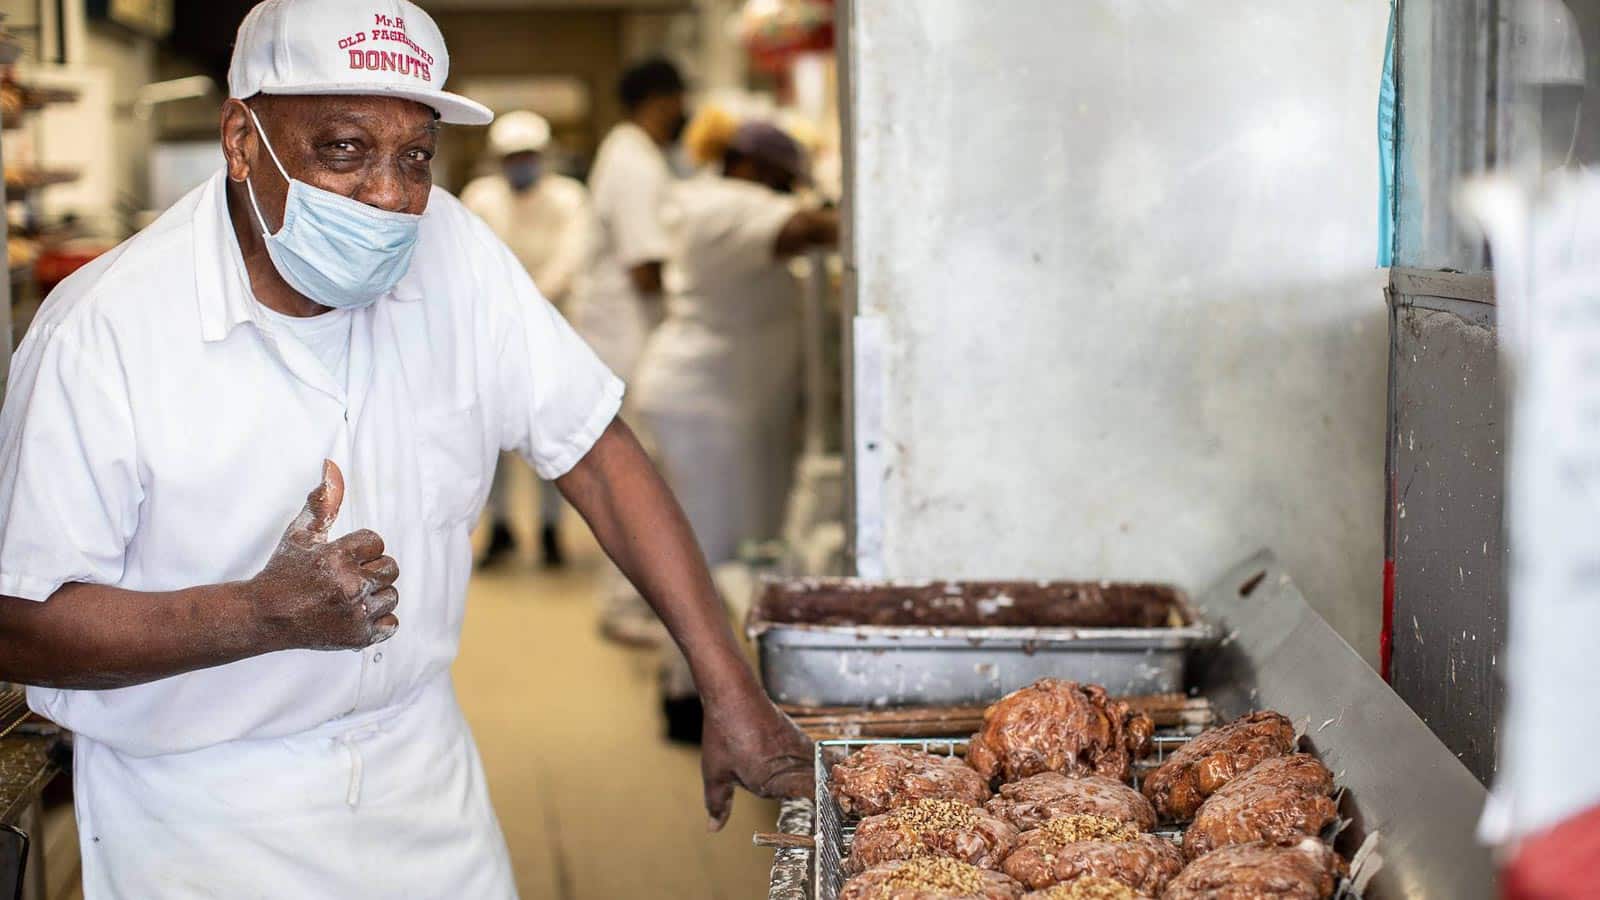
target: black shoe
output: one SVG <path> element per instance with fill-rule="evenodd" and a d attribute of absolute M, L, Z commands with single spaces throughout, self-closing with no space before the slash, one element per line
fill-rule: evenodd
<path fill-rule="evenodd" d="M 565 557 L 559 539 L 558 529 L 555 525 L 548 524 L 541 526 L 541 552 L 542 564 L 547 568 L 563 568 L 566 563 Z"/>
<path fill-rule="evenodd" d="M 500 562 L 505 558 L 513 554 L 516 545 L 514 537 L 506 524 L 502 522 L 497 521 L 492 524 L 492 530 L 488 546 L 478 564 L 479 568 L 489 568 Z"/>
<path fill-rule="evenodd" d="M 667 741 L 692 746 L 700 744 L 703 726 L 703 706 L 698 696 L 690 695 L 686 697 L 661 697 L 661 706 L 665 721 Z"/>

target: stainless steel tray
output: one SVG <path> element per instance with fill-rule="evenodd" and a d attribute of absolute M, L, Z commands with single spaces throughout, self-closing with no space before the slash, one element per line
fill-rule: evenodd
<path fill-rule="evenodd" d="M 1168 586 L 1107 583 L 874 580 L 847 578 L 805 578 L 764 580 L 747 621 L 747 632 L 757 646 L 764 683 L 775 701 L 800 706 L 945 706 L 986 703 L 1046 676 L 1103 684 L 1114 696 L 1181 692 L 1188 650 L 1215 642 L 1216 628 L 1201 620 L 1182 592 Z M 837 598 L 840 594 L 898 591 L 925 596 L 932 592 L 990 593 L 985 602 L 1007 600 L 1004 591 L 1017 584 L 1044 591 L 1160 591 L 1171 599 L 1174 624 L 1161 627 L 847 624 L 780 621 L 774 618 L 771 591 L 783 591 L 786 603 L 812 596 Z"/>

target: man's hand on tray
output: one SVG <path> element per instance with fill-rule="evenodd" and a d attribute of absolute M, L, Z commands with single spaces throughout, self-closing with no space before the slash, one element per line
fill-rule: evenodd
<path fill-rule="evenodd" d="M 755 693 L 706 706 L 702 740 L 702 769 L 709 830 L 721 830 L 731 812 L 734 786 L 740 786 L 760 797 L 808 797 L 813 789 L 813 742 L 763 694 Z"/>

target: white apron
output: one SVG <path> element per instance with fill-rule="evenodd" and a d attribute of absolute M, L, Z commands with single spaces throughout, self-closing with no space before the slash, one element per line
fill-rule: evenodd
<path fill-rule="evenodd" d="M 669 296 L 667 319 L 650 338 L 637 373 L 636 404 L 653 437 L 666 478 L 684 508 L 708 562 L 714 565 L 736 559 L 738 546 L 746 538 L 769 539 L 778 536 L 794 460 L 800 372 L 800 293 L 786 261 L 775 256 L 776 236 L 798 209 L 794 200 L 755 183 L 707 175 L 676 186 L 668 212 L 679 241 L 669 271 L 675 288 Z"/>
<path fill-rule="evenodd" d="M 573 327 L 606 366 L 626 382 L 633 378 L 650 335 L 662 320 L 661 305 L 658 301 L 644 301 L 638 296 L 625 272 L 594 272 L 588 284 L 579 288 L 570 309 L 569 317 Z"/>
<path fill-rule="evenodd" d="M 234 741 L 194 752 L 139 758 L 80 737 L 75 746 L 74 778 L 86 900 L 143 900 L 329 898 L 472 898 L 476 900 L 517 897 L 508 854 L 488 798 L 482 766 L 447 677 L 442 675 L 398 706 L 349 717 L 288 738 Z"/>

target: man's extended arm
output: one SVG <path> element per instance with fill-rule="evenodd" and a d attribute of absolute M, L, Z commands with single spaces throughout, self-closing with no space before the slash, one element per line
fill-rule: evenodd
<path fill-rule="evenodd" d="M 780 258 L 796 255 L 814 246 L 832 246 L 838 244 L 840 223 L 838 211 L 834 209 L 799 210 L 787 220 L 775 239 L 774 254 Z"/>
<path fill-rule="evenodd" d="M 588 522 L 603 547 L 656 611 L 687 658 L 706 711 L 702 753 L 706 805 L 714 828 L 722 826 L 731 808 L 732 788 L 737 784 L 761 796 L 800 796 L 811 788 L 811 743 L 766 697 L 742 656 L 685 515 L 628 427 L 619 418 L 611 424 L 585 457 L 556 484 Z"/>
<path fill-rule="evenodd" d="M 398 625 L 395 616 L 397 563 L 383 554 L 383 541 L 373 531 L 357 531 L 330 542 L 326 538 L 342 502 L 344 486 L 338 467 L 327 461 L 323 481 L 308 497 L 306 506 L 291 525 L 263 571 L 249 580 L 163 592 L 139 592 L 104 585 L 73 583 L 62 586 L 43 602 L 0 595 L 0 681 L 73 689 L 108 689 L 133 685 L 283 649 L 356 649 L 388 638 Z"/>

